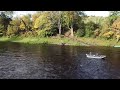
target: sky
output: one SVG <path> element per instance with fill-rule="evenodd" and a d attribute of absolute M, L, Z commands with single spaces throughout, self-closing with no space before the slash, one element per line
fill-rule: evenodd
<path fill-rule="evenodd" d="M 107 11 L 85 11 L 85 13 L 89 16 L 93 15 L 94 16 L 104 16 L 105 17 L 109 15 L 109 12 Z M 36 13 L 35 12 L 37 11 L 15 11 L 14 15 L 15 17 L 21 15 L 19 16 L 24 15 L 29 13 L 30 14 Z"/>
<path fill-rule="evenodd" d="M 88 15 L 92 15 L 95 16 L 93 15 L 98 16 L 104 16 L 105 17 L 109 15 L 109 12 L 107 11 L 86 11 L 84 12 Z"/>
<path fill-rule="evenodd" d="M 21 16 L 27 14 L 32 14 L 36 12 L 37 11 L 15 11 L 14 13 L 14 17 L 19 16 Z"/>

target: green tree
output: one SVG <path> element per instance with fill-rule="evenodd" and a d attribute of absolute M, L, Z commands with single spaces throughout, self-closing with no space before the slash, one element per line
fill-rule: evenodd
<path fill-rule="evenodd" d="M 71 31 L 71 35 L 73 38 L 74 34 L 74 25 L 77 23 L 75 22 L 79 22 L 80 18 L 81 20 L 80 16 L 84 15 L 83 12 L 79 11 L 64 11 L 64 19 L 67 26 L 70 30 Z"/>
<path fill-rule="evenodd" d="M 18 35 L 20 31 L 20 27 L 19 29 L 21 23 L 20 22 L 20 18 L 17 17 L 15 18 L 11 21 L 10 20 L 10 24 L 8 26 L 6 34 L 7 36 L 11 36 Z"/>
<path fill-rule="evenodd" d="M 2 11 L 0 14 L 0 22 L 1 26 L 0 24 L 1 28 L 1 32 L 3 33 L 4 36 L 6 34 L 7 28 L 9 24 L 12 19 L 11 17 L 12 17 L 13 12 L 11 11 Z"/>
<path fill-rule="evenodd" d="M 94 22 L 91 21 L 87 23 L 85 29 L 86 33 L 86 37 L 90 37 L 90 36 L 94 35 L 94 31 L 98 28 L 99 28 L 99 25 L 94 23 Z"/>
<path fill-rule="evenodd" d="M 6 33 L 6 35 L 10 37 L 13 36 L 17 35 L 18 33 L 19 28 L 16 26 L 14 26 L 8 25 L 8 29 Z"/>
<path fill-rule="evenodd" d="M 39 36 L 42 36 L 40 35 L 45 34 L 41 37 L 45 36 L 44 37 L 53 35 L 55 31 L 54 27 L 54 23 L 52 22 L 53 18 L 51 18 L 51 13 L 49 12 L 44 12 L 35 20 L 34 29 L 38 30 L 37 31 Z"/>
<path fill-rule="evenodd" d="M 110 25 L 109 23 L 110 27 L 116 19 L 120 16 L 120 11 L 110 11 L 109 14 L 109 18 L 108 16 L 109 21 Z"/>

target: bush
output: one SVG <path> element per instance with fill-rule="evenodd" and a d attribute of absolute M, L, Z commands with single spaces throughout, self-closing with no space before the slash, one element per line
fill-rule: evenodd
<path fill-rule="evenodd" d="M 11 26 L 9 25 L 7 29 L 6 35 L 9 36 L 15 36 L 16 35 L 18 31 L 18 27 L 16 26 Z"/>
<path fill-rule="evenodd" d="M 85 29 L 85 36 L 88 37 L 89 37 L 93 35 L 93 31 L 88 29 Z"/>
<path fill-rule="evenodd" d="M 100 29 L 96 29 L 94 32 L 94 38 L 98 37 L 100 34 Z"/>
<path fill-rule="evenodd" d="M 34 31 L 28 31 L 23 34 L 21 35 L 24 37 L 33 37 L 37 36 L 37 33 Z"/>
<path fill-rule="evenodd" d="M 85 31 L 85 36 L 88 37 L 92 37 L 90 36 L 94 37 L 94 31 L 99 28 L 99 24 L 95 24 L 95 23 L 91 21 L 87 23 L 86 22 Z"/>
<path fill-rule="evenodd" d="M 38 30 L 37 32 L 39 37 L 46 37 L 47 35 L 47 31 L 43 30 Z"/>
<path fill-rule="evenodd" d="M 79 37 L 83 37 L 85 34 L 85 30 L 83 29 L 78 29 L 76 33 L 76 36 Z"/>
<path fill-rule="evenodd" d="M 104 32 L 103 37 L 107 39 L 111 39 L 113 37 L 114 33 L 113 31 L 110 31 L 105 33 Z"/>
<path fill-rule="evenodd" d="M 56 29 L 52 29 L 50 30 L 38 30 L 37 32 L 39 37 L 49 37 L 54 35 L 55 33 L 56 35 Z"/>

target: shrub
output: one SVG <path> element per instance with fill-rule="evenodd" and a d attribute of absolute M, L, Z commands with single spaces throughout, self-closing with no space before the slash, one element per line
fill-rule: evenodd
<path fill-rule="evenodd" d="M 111 39 L 114 34 L 114 32 L 112 31 L 110 31 L 105 33 L 104 32 L 103 37 L 107 39 Z"/>
<path fill-rule="evenodd" d="M 44 30 L 38 30 L 37 33 L 39 37 L 49 37 L 55 34 L 56 34 L 56 29 L 46 30 L 42 29 Z"/>
<path fill-rule="evenodd" d="M 85 30 L 83 29 L 78 29 L 76 33 L 76 36 L 79 37 L 83 37 L 85 34 Z"/>
<path fill-rule="evenodd" d="M 85 28 L 85 33 L 86 37 L 89 37 L 94 36 L 94 31 L 100 27 L 100 25 L 98 24 L 93 23 L 95 22 L 89 21 L 91 22 L 87 22 Z"/>
<path fill-rule="evenodd" d="M 88 29 L 85 29 L 85 36 L 88 37 L 89 37 L 93 35 L 93 31 Z"/>
<path fill-rule="evenodd" d="M 33 37 L 37 36 L 37 33 L 34 31 L 29 31 L 25 32 L 22 36 L 25 37 Z"/>
<path fill-rule="evenodd" d="M 15 36 L 16 35 L 18 31 L 18 27 L 16 26 L 10 26 L 9 24 L 7 30 L 6 35 L 9 36 Z"/>

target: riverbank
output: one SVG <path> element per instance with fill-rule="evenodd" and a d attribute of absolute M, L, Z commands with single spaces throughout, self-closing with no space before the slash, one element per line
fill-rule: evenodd
<path fill-rule="evenodd" d="M 69 45 L 80 46 L 80 43 L 76 41 L 72 40 L 68 39 L 70 38 L 64 38 L 56 37 L 52 38 L 54 37 L 49 38 L 45 38 L 35 37 L 23 37 L 25 38 L 19 37 L 12 37 L 10 38 L 6 37 L 2 37 L 1 36 L 0 41 L 5 42 L 15 42 L 22 43 L 35 44 L 51 44 L 64 45 Z"/>
<path fill-rule="evenodd" d="M 66 45 L 81 46 L 111 46 L 120 45 L 120 42 L 117 43 L 116 40 L 115 40 L 111 39 L 113 40 L 108 40 L 96 38 L 83 38 L 85 37 L 79 38 L 71 38 L 63 37 L 65 38 L 55 37 L 46 38 L 34 37 L 23 37 L 25 38 L 19 37 L 12 37 L 10 38 L 6 37 L 2 37 L 1 36 L 0 41 L 7 42 L 16 42 L 21 43 L 36 44 L 42 44 L 40 43 L 45 44 L 53 44 L 62 45 Z"/>

